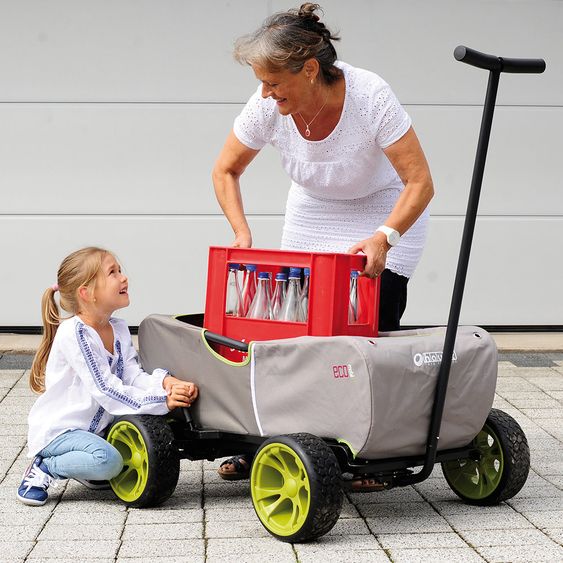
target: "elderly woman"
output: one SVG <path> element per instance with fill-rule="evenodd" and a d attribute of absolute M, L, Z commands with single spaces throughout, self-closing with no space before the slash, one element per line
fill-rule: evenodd
<path fill-rule="evenodd" d="M 376 74 L 339 61 L 332 41 L 337 40 L 314 13 L 320 8 L 317 4 L 305 3 L 299 9 L 273 15 L 255 33 L 238 39 L 235 48 L 235 59 L 251 66 L 260 84 L 236 120 L 213 170 L 213 180 L 217 198 L 234 232 L 236 247 L 252 247 L 252 235 L 244 213 L 239 181 L 244 170 L 268 142 L 280 151 L 283 166 L 292 181 L 287 201 L 281 247 L 292 250 L 365 253 L 367 261 L 363 275 L 381 278 L 379 330 L 397 330 L 406 305 L 407 284 L 421 256 L 426 235 L 427 207 L 434 193 L 430 171 L 409 117 L 386 82 Z M 218 472 L 224 479 L 248 478 L 249 464 L 245 457 L 236 456 L 223 464 Z"/>

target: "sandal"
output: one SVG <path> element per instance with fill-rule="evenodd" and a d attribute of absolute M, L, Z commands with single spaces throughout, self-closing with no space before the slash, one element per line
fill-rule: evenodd
<path fill-rule="evenodd" d="M 250 461 L 246 455 L 236 455 L 222 462 L 218 470 L 218 473 L 221 478 L 225 480 L 242 480 L 250 478 Z M 228 466 L 232 466 L 232 468 L 228 468 Z"/>

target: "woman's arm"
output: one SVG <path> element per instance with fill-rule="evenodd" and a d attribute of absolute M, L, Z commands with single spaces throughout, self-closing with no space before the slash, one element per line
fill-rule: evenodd
<path fill-rule="evenodd" d="M 252 235 L 246 219 L 240 189 L 239 179 L 243 172 L 259 151 L 251 149 L 241 143 L 231 131 L 217 160 L 212 173 L 212 178 L 217 199 L 224 213 L 232 228 L 235 235 L 234 247 L 248 248 L 252 246 Z"/>
<path fill-rule="evenodd" d="M 433 196 L 434 192 L 433 183 L 427 162 L 415 132 L 412 127 L 400 139 L 383 150 L 397 172 L 405 187 L 384 225 L 394 228 L 402 235 L 410 228 L 426 208 Z M 391 248 L 387 242 L 385 234 L 377 231 L 373 236 L 358 243 L 348 251 L 352 253 L 364 252 L 367 256 L 367 263 L 363 274 L 372 277 L 378 276 L 384 270 L 387 253 Z"/>

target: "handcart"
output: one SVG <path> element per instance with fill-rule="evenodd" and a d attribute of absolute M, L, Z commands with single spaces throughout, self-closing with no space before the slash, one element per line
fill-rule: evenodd
<path fill-rule="evenodd" d="M 253 457 L 249 488 L 256 514 L 268 532 L 282 541 L 303 542 L 325 535 L 338 521 L 343 501 L 343 492 L 353 479 L 369 478 L 375 489 L 386 490 L 418 483 L 426 479 L 438 462 L 450 487 L 466 504 L 491 505 L 513 497 L 525 485 L 531 460 L 525 434 L 512 416 L 492 407 L 497 375 L 497 350 L 489 333 L 478 327 L 458 327 L 458 323 L 500 73 L 541 73 L 546 69 L 544 60 L 498 58 L 460 46 L 454 50 L 455 59 L 489 71 L 489 80 L 448 323 L 445 327 L 377 334 L 377 280 L 362 280 L 365 303 L 372 303 L 361 323 L 351 326 L 337 296 L 345 291 L 351 268 L 362 269 L 362 256 L 223 248 L 210 248 L 206 313 L 169 317 L 151 314 L 139 328 L 141 359 L 146 371 L 161 366 L 180 378 L 196 381 L 201 396 L 191 409 L 176 410 L 168 416 L 123 416 L 114 421 L 106 438 L 123 454 L 124 470 L 110 482 L 115 494 L 131 507 L 159 505 L 171 496 L 179 478 L 179 459 L 208 460 L 244 453 Z M 228 263 L 255 263 L 264 268 L 287 266 L 310 267 L 311 277 L 310 315 L 307 322 L 289 323 L 226 317 L 224 309 Z"/>

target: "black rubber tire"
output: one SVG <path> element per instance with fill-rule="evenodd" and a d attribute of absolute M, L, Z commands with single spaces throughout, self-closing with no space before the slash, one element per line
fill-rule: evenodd
<path fill-rule="evenodd" d="M 527 479 L 530 466 L 530 453 L 528 444 L 525 434 L 516 420 L 508 414 L 498 409 L 491 409 L 482 431 L 488 432 L 492 431 L 498 440 L 503 457 L 502 473 L 496 487 L 486 495 L 480 498 L 471 498 L 458 489 L 450 478 L 450 471 L 448 467 L 453 467 L 450 462 L 442 463 L 442 470 L 449 485 L 452 489 L 465 503 L 484 506 L 497 504 L 513 497 L 521 490 Z M 464 461 L 458 460 L 460 464 Z"/>
<path fill-rule="evenodd" d="M 119 496 L 118 491 L 112 486 L 114 492 L 127 506 L 139 508 L 156 506 L 163 503 L 173 494 L 179 478 L 180 464 L 178 453 L 173 446 L 174 435 L 170 426 L 164 417 L 149 415 L 127 415 L 116 418 L 109 429 L 108 439 L 111 435 L 111 431 L 117 424 L 124 422 L 135 427 L 141 435 L 146 446 L 146 453 L 148 460 L 148 472 L 146 484 L 140 495 L 132 501 Z M 128 468 L 124 466 L 122 473 Z M 114 444 L 119 449 L 119 444 Z"/>
<path fill-rule="evenodd" d="M 278 539 L 285 542 L 300 543 L 316 539 L 326 534 L 334 527 L 340 516 L 343 500 L 343 495 L 341 479 L 341 471 L 335 455 L 329 446 L 321 439 L 311 434 L 305 433 L 283 435 L 270 438 L 264 442 L 256 453 L 254 460 L 256 460 L 262 450 L 272 444 L 282 444 L 289 447 L 299 457 L 305 468 L 310 486 L 310 506 L 306 519 L 298 530 L 291 535 L 279 535 L 273 532 L 261 519 L 255 503 L 254 492 L 254 475 L 251 471 L 251 490 L 253 505 L 257 515 L 268 532 Z"/>

